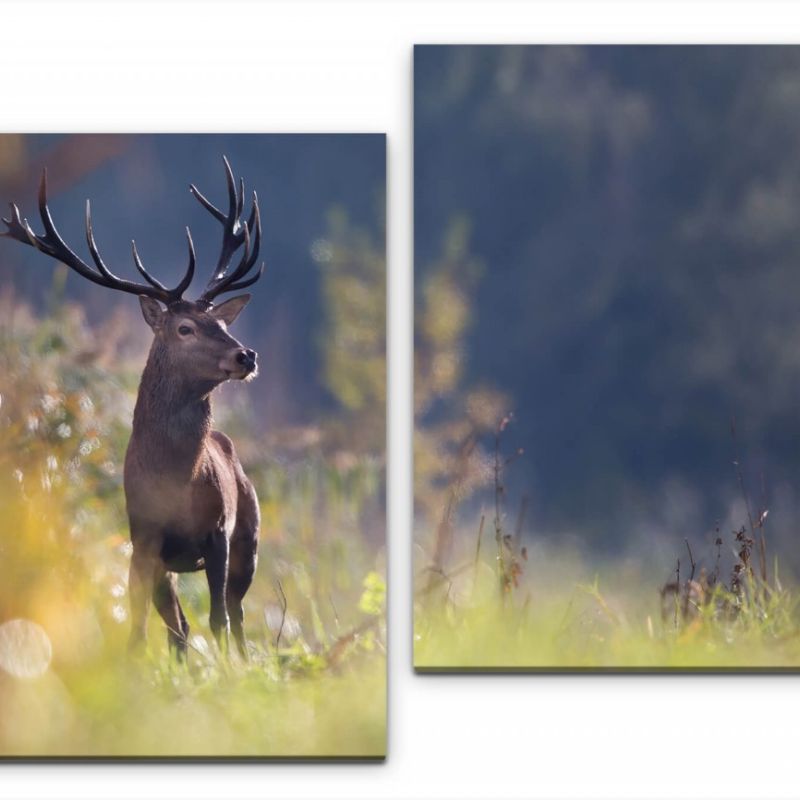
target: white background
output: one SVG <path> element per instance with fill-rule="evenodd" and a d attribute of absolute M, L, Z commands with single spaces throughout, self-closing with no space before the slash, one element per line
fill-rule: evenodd
<path fill-rule="evenodd" d="M 95 766 L 0 766 L 0 797 L 194 797 L 476 798 L 481 797 L 788 797 L 800 794 L 798 771 L 800 680 L 794 677 L 414 676 L 411 669 L 410 526 L 412 186 L 411 91 L 412 45 L 416 42 L 799 42 L 800 19 L 793 3 L 517 2 L 278 0 L 243 2 L 29 2 L 0 3 L 0 129 L 12 131 L 369 131 L 389 134 L 390 506 L 390 690 L 389 755 L 386 764 Z"/>

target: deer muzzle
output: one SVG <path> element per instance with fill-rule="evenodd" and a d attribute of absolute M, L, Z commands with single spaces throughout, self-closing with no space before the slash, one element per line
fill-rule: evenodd
<path fill-rule="evenodd" d="M 255 376 L 257 372 L 257 353 L 251 349 L 241 348 L 236 350 L 232 353 L 223 361 L 222 366 L 229 379 L 246 380 Z"/>
<path fill-rule="evenodd" d="M 257 355 L 255 351 L 248 349 L 241 349 L 236 356 L 236 362 L 250 372 L 256 369 Z"/>

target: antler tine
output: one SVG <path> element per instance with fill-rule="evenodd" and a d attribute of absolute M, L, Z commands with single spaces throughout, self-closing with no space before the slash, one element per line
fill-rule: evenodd
<path fill-rule="evenodd" d="M 263 275 L 264 264 L 252 278 L 245 281 L 241 280 L 251 271 L 258 258 L 261 240 L 261 226 L 260 213 L 254 192 L 254 205 L 251 215 L 254 225 L 253 237 L 250 239 L 250 222 L 243 223 L 244 251 L 239 263 L 235 269 L 219 278 L 211 280 L 199 300 L 210 303 L 219 294 L 243 288 L 256 282 Z"/>
<path fill-rule="evenodd" d="M 241 215 L 244 209 L 244 197 L 245 189 L 244 180 L 240 179 L 237 189 L 232 170 L 227 157 L 223 156 L 229 204 L 228 215 L 224 214 L 192 185 L 189 189 L 198 200 L 223 226 L 223 240 L 217 266 L 199 300 L 210 304 L 214 297 L 225 291 L 241 287 L 243 278 L 249 273 L 257 260 L 261 241 L 261 225 L 257 194 L 253 191 L 253 205 L 247 222 L 241 221 Z M 244 249 L 241 259 L 234 269 L 230 271 L 230 263 L 235 251 L 244 245 Z M 260 273 L 251 280 L 245 284 L 249 285 L 259 277 Z"/>
<path fill-rule="evenodd" d="M 223 161 L 226 174 L 226 178 L 229 200 L 229 219 L 237 219 L 239 204 L 235 179 L 229 162 L 226 156 L 223 155 Z"/>
<path fill-rule="evenodd" d="M 211 280 L 201 296 L 202 300 L 209 301 L 223 290 L 225 286 L 234 281 L 243 274 L 250 257 L 251 251 L 251 240 L 247 223 L 244 223 L 242 233 L 244 242 L 243 245 L 243 252 L 239 263 L 232 272 L 227 272 L 222 275 Z"/>
<path fill-rule="evenodd" d="M 248 223 L 250 230 L 254 230 L 257 215 L 259 215 L 258 198 L 256 191 L 254 190 L 252 194 L 252 206 L 250 216 L 248 220 Z M 259 235 L 260 233 L 260 221 L 259 223 Z"/>
<path fill-rule="evenodd" d="M 235 179 L 229 162 L 226 156 L 223 156 L 229 200 L 229 212 L 223 224 L 225 229 L 223 239 L 223 243 L 215 274 L 215 279 L 222 278 L 226 272 L 234 253 L 246 238 L 246 234 L 243 235 L 239 219 L 243 203 L 243 194 L 244 188 L 243 179 L 241 183 L 241 194 L 237 192 Z"/>
<path fill-rule="evenodd" d="M 237 197 L 237 204 L 236 215 L 237 219 L 240 218 L 243 211 L 244 203 L 244 197 L 245 187 L 244 178 L 242 177 L 239 182 L 239 189 Z"/>
<path fill-rule="evenodd" d="M 227 157 L 223 156 L 229 204 L 228 214 L 223 213 L 200 192 L 194 184 L 190 185 L 190 191 L 195 197 L 223 226 L 224 231 L 222 245 L 216 268 L 211 280 L 218 280 L 224 276 L 234 253 L 243 242 L 243 236 L 239 219 L 243 197 L 243 181 L 241 195 L 237 192 L 235 180 Z"/>
<path fill-rule="evenodd" d="M 87 243 L 90 253 L 95 264 L 100 273 L 110 281 L 117 283 L 120 279 L 109 270 L 103 261 L 98 249 L 94 238 L 91 214 L 91 204 L 88 198 L 86 202 L 85 226 Z M 166 291 L 166 287 L 158 285 L 156 287 Z M 137 267 L 141 267 L 140 263 L 137 263 Z"/>
<path fill-rule="evenodd" d="M 219 221 L 223 224 L 225 224 L 226 218 L 225 214 L 224 214 L 200 192 L 194 184 L 191 184 L 189 188 L 194 197 Z"/>
<path fill-rule="evenodd" d="M 109 278 L 104 275 L 99 275 L 76 255 L 61 237 L 56 228 L 49 210 L 47 195 L 47 171 L 45 167 L 42 173 L 38 195 L 38 201 L 40 217 L 45 230 L 45 236 L 36 235 L 31 228 L 26 219 L 22 221 L 31 244 L 44 253 L 59 260 L 86 278 L 101 285 L 107 285 Z"/>
<path fill-rule="evenodd" d="M 230 284 L 225 287 L 225 291 L 236 291 L 250 286 L 259 280 L 262 276 L 266 267 L 266 263 L 262 262 L 258 271 L 249 278 L 235 283 Z"/>
<path fill-rule="evenodd" d="M 28 245 L 61 262 L 85 278 L 99 285 L 133 294 L 149 296 L 168 304 L 179 300 L 189 284 L 194 273 L 195 263 L 194 248 L 189 237 L 190 264 L 183 278 L 175 289 L 169 289 L 150 275 L 143 266 L 133 243 L 134 263 L 149 285 L 126 280 L 118 277 L 107 267 L 100 254 L 94 237 L 90 201 L 86 202 L 86 241 L 96 270 L 82 260 L 66 243 L 60 235 L 54 223 L 48 206 L 47 189 L 47 173 L 45 168 L 42 175 L 38 196 L 39 213 L 45 230 L 43 235 L 36 234 L 26 219 L 21 217 L 18 207 L 11 203 L 11 219 L 1 219 L 8 229 L 0 234 Z"/>
<path fill-rule="evenodd" d="M 133 260 L 136 267 L 140 274 L 144 277 L 147 282 L 156 288 L 166 292 L 170 291 L 156 279 L 148 273 L 141 260 L 136 245 L 135 240 L 131 240 L 131 247 Z"/>
<path fill-rule="evenodd" d="M 189 259 L 189 263 L 183 277 L 179 283 L 175 288 L 170 290 L 149 274 L 140 259 L 136 245 L 135 240 L 131 240 L 132 251 L 134 262 L 138 270 L 151 285 L 169 294 L 172 299 L 168 302 L 173 302 L 181 298 L 182 294 L 190 285 L 195 272 L 196 258 L 194 246 L 189 228 L 185 227 L 188 243 Z"/>
<path fill-rule="evenodd" d="M 2 218 L 2 221 L 6 226 L 8 230 L 0 232 L 0 236 L 9 237 L 26 244 L 36 247 L 35 236 L 31 236 L 30 228 L 21 218 L 20 212 L 16 204 L 9 203 L 11 210 L 11 215 L 10 219 Z"/>
<path fill-rule="evenodd" d="M 225 284 L 229 285 L 243 277 L 249 272 L 257 260 L 260 248 L 261 238 L 261 230 L 260 213 L 257 204 L 254 207 L 250 218 L 253 222 L 250 221 L 243 223 L 243 227 L 245 239 L 245 247 L 243 255 L 239 263 L 234 271 L 225 277 Z M 252 229 L 253 235 L 251 240 L 250 233 Z M 255 227 L 250 227 L 254 224 Z"/>
<path fill-rule="evenodd" d="M 196 263 L 196 258 L 194 246 L 190 230 L 187 225 L 186 230 L 187 241 L 189 253 L 189 263 L 184 277 L 175 289 L 179 297 L 186 291 L 191 283 L 194 275 Z"/>

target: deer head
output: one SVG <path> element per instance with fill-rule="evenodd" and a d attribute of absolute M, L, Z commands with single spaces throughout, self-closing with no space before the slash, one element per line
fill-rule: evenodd
<path fill-rule="evenodd" d="M 156 345 L 167 351 L 177 373 L 189 382 L 215 385 L 229 379 L 250 379 L 256 375 L 256 352 L 243 346 L 226 331 L 250 299 L 250 294 L 239 295 L 215 306 L 215 299 L 222 294 L 246 288 L 256 282 L 263 274 L 264 264 L 254 273 L 261 240 L 261 225 L 257 194 L 253 192 L 251 213 L 246 221 L 241 220 L 244 204 L 244 181 L 240 179 L 238 191 L 228 159 L 224 157 L 229 203 L 228 213 L 223 213 L 192 185 L 190 191 L 209 213 L 221 223 L 223 230 L 222 245 L 216 267 L 204 290 L 195 301 L 184 300 L 183 293 L 190 287 L 195 271 L 196 258 L 190 231 L 186 228 L 189 262 L 182 278 L 174 288 L 168 288 L 149 273 L 140 259 L 136 246 L 132 241 L 133 262 L 146 283 L 140 283 L 120 278 L 107 267 L 99 252 L 93 232 L 90 201 L 86 202 L 86 240 L 94 266 L 90 266 L 69 247 L 57 231 L 48 207 L 46 169 L 43 173 L 39 190 L 39 211 L 45 234 L 36 234 L 26 219 L 21 217 L 17 204 L 11 203 L 11 219 L 1 219 L 7 229 L 0 234 L 31 246 L 65 265 L 86 279 L 108 288 L 138 295 L 145 320 L 156 335 Z M 238 250 L 241 254 L 237 265 L 231 269 L 231 263 Z"/>
<path fill-rule="evenodd" d="M 159 346 L 168 353 L 173 373 L 189 384 L 206 384 L 215 385 L 229 379 L 251 380 L 257 374 L 256 353 L 246 348 L 227 332 L 227 326 L 233 322 L 251 297 L 247 294 L 234 297 L 219 305 L 206 308 L 198 303 L 178 301 L 163 309 L 157 300 L 147 297 L 140 297 L 143 315 L 155 334 L 156 339 L 155 346 Z"/>

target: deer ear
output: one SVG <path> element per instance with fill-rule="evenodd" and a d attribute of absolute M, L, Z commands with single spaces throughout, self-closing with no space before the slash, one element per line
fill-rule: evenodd
<path fill-rule="evenodd" d="M 251 298 L 251 294 L 244 294 L 232 298 L 217 306 L 211 308 L 209 312 L 214 318 L 223 322 L 228 326 L 232 324 Z"/>
<path fill-rule="evenodd" d="M 143 316 L 148 325 L 155 331 L 159 329 L 162 325 L 164 312 L 159 302 L 153 298 L 143 295 L 139 295 L 139 299 Z"/>

